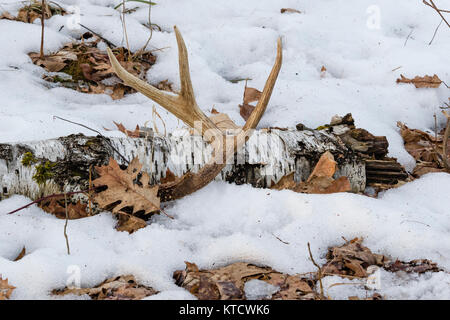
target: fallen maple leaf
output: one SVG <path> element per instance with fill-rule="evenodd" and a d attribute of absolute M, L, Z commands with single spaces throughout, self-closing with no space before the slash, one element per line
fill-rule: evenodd
<path fill-rule="evenodd" d="M 416 88 L 438 88 L 442 82 L 436 74 L 431 77 L 431 76 L 426 75 L 423 77 L 416 76 L 415 78 L 411 79 L 404 77 L 401 73 L 400 77 L 402 78 L 396 80 L 397 83 L 409 83 L 414 84 Z"/>
<path fill-rule="evenodd" d="M 16 287 L 12 286 L 8 283 L 8 279 L 3 279 L 0 274 L 0 300 L 8 300 Z"/>
<path fill-rule="evenodd" d="M 107 186 L 107 189 L 95 195 L 94 200 L 104 209 L 113 206 L 112 213 L 118 213 L 123 209 L 127 207 L 132 207 L 132 214 L 142 210 L 146 215 L 160 210 L 160 200 L 158 196 L 158 186 L 149 186 L 150 176 L 145 172 L 141 172 L 140 184 L 134 183 L 142 169 L 142 165 L 136 156 L 130 163 L 126 170 L 121 170 L 117 162 L 111 157 L 108 165 L 95 168 L 100 177 L 93 181 L 94 186 Z"/>

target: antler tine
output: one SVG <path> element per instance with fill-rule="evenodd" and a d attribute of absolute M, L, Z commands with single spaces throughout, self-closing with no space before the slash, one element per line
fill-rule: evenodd
<path fill-rule="evenodd" d="M 157 103 L 190 126 L 196 129 L 195 122 L 198 121 L 201 123 L 202 136 L 208 130 L 215 133 L 214 135 L 222 135 L 222 131 L 203 113 L 196 103 L 190 76 L 187 51 L 184 41 L 176 25 L 174 28 L 177 41 L 179 56 L 179 71 L 181 87 L 181 93 L 175 96 L 161 91 L 131 74 L 122 67 L 115 57 L 111 50 L 107 47 L 107 52 L 113 69 L 119 78 L 123 80 L 126 85 L 132 87 Z"/>
<path fill-rule="evenodd" d="M 188 101 L 192 104 L 196 104 L 196 102 L 191 81 L 190 74 L 188 59 L 188 55 L 185 43 L 181 34 L 176 26 L 174 26 L 174 29 L 176 37 L 179 53 L 179 73 L 181 86 L 181 90 L 180 95 L 184 97 Z"/>
<path fill-rule="evenodd" d="M 277 78 L 282 64 L 282 45 L 281 38 L 278 38 L 277 43 L 277 54 L 276 59 L 270 74 L 266 82 L 260 98 L 255 108 L 248 119 L 243 127 L 244 131 L 250 129 L 255 129 L 262 117 L 265 111 L 269 101 Z"/>

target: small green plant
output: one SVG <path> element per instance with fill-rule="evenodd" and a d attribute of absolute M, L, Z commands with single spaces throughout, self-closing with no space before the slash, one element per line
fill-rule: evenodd
<path fill-rule="evenodd" d="M 56 165 L 56 163 L 52 163 L 48 161 L 44 162 L 46 163 L 41 163 L 35 166 L 36 171 L 32 178 L 38 185 L 42 185 L 46 183 L 46 181 L 53 177 L 54 174 L 51 172 L 52 168 Z"/>

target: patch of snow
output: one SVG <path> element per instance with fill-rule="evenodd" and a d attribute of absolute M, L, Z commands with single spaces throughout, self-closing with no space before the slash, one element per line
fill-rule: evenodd
<path fill-rule="evenodd" d="M 270 299 L 274 293 L 275 293 L 281 289 L 277 286 L 272 285 L 264 281 L 256 279 L 253 279 L 246 282 L 244 286 L 245 297 L 249 300 L 255 300 Z"/>

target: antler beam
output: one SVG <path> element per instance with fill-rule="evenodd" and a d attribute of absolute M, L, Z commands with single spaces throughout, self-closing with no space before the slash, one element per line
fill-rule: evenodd
<path fill-rule="evenodd" d="M 191 173 L 186 174 L 175 182 L 160 185 L 160 193 L 162 200 L 181 198 L 186 195 L 192 193 L 206 185 L 216 177 L 234 155 L 244 144 L 252 134 L 252 130 L 256 128 L 266 109 L 282 64 L 282 47 L 280 37 L 277 42 L 277 54 L 275 62 L 256 107 L 242 129 L 236 136 L 236 143 L 227 144 L 226 149 L 222 148 L 222 144 L 225 139 L 224 133 L 201 111 L 196 102 L 190 76 L 187 50 L 183 39 L 176 25 L 174 29 L 177 41 L 179 57 L 179 71 L 181 87 L 181 92 L 177 95 L 172 95 L 161 91 L 131 74 L 122 67 L 109 48 L 107 50 L 114 72 L 127 85 L 137 90 L 163 107 L 191 127 L 196 128 L 195 124 L 198 120 L 201 124 L 201 135 L 209 142 L 211 135 L 216 137 L 213 146 L 216 155 L 211 162 L 207 164 L 195 174 Z"/>

